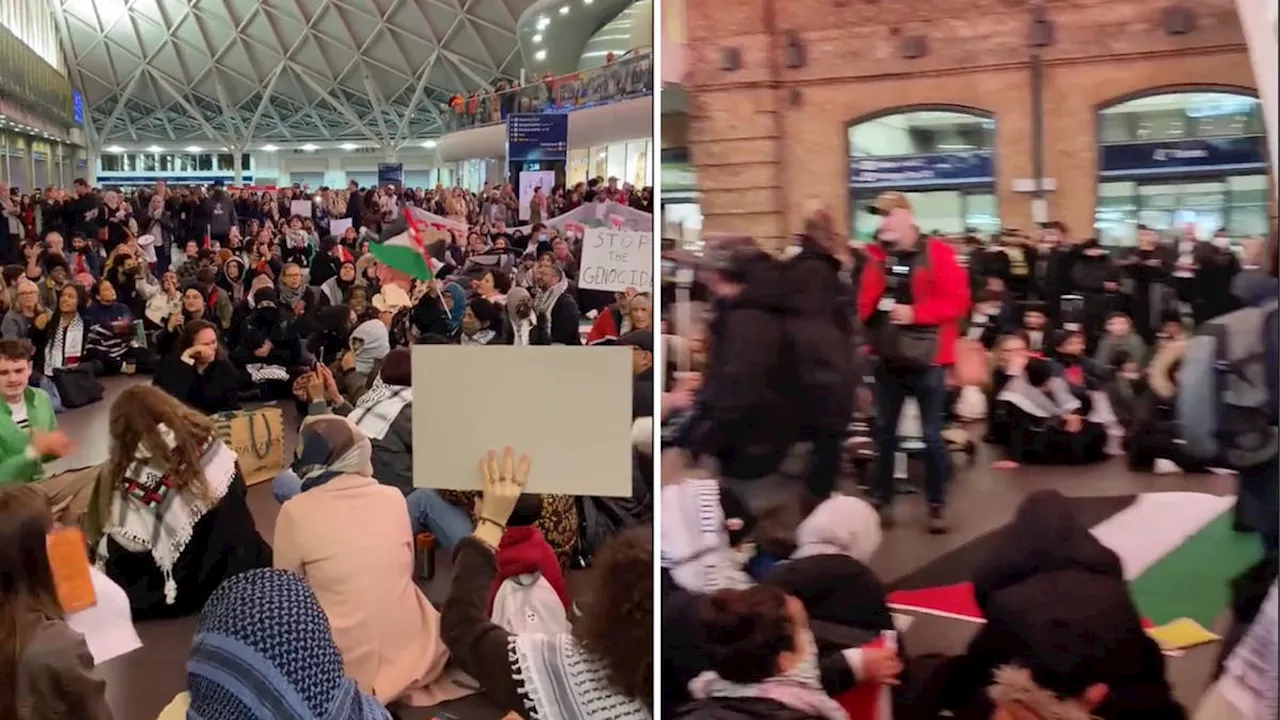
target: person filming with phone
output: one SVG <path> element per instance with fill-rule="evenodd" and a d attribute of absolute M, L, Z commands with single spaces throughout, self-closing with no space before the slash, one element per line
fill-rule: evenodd
<path fill-rule="evenodd" d="M 882 218 L 877 235 L 878 243 L 866 247 L 867 262 L 862 269 L 857 302 L 859 317 L 864 324 L 878 364 L 875 372 L 876 446 L 881 461 L 870 492 L 885 527 L 893 525 L 894 469 L 898 421 L 905 399 L 913 396 L 919 405 L 925 446 L 926 490 L 930 534 L 947 533 L 944 508 L 950 461 L 942 433 L 946 402 L 945 378 L 948 366 L 954 363 L 958 324 L 970 308 L 970 291 L 966 275 L 949 243 L 923 236 L 915 222 L 908 197 L 899 192 L 883 192 L 875 201 L 870 211 Z"/>

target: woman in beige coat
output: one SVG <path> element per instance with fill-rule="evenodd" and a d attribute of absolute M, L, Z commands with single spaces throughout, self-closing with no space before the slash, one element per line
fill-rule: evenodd
<path fill-rule="evenodd" d="M 301 493 L 283 504 L 275 528 L 275 567 L 299 573 L 312 588 L 328 618 L 347 673 L 361 689 L 385 704 L 398 699 L 413 705 L 429 705 L 462 694 L 447 687 L 430 687 L 443 675 L 449 656 L 440 636 L 440 615 L 413 582 L 414 542 L 404 495 L 394 488 L 378 483 L 372 476 L 370 440 L 345 417 L 326 415 L 306 419 L 299 437 L 300 452 L 293 469 L 303 481 Z"/>

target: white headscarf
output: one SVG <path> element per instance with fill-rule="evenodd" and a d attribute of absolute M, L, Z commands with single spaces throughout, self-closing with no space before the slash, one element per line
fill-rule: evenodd
<path fill-rule="evenodd" d="M 828 554 L 846 555 L 866 565 L 882 541 L 882 532 L 878 513 L 870 504 L 858 498 L 845 496 L 837 496 L 824 501 L 798 526 L 796 533 L 796 549 L 792 555 L 792 559 Z"/>
<path fill-rule="evenodd" d="M 353 331 L 351 339 L 355 355 L 355 368 L 358 373 L 367 374 L 371 371 L 376 361 L 383 359 L 391 350 L 388 329 L 382 321 L 377 319 L 371 319 L 361 324 Z M 355 340 L 361 341 L 357 348 Z"/>

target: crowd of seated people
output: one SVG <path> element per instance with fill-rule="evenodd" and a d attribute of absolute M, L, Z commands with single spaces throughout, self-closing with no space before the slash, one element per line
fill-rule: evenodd
<path fill-rule="evenodd" d="M 229 677 L 282 661 L 298 642 L 319 649 L 306 668 L 282 668 L 282 678 L 311 693 L 310 675 L 331 683 L 320 696 L 296 695 L 308 704 L 340 697 L 363 717 L 387 717 L 385 706 L 429 705 L 476 691 L 449 679 L 454 668 L 476 679 L 492 704 L 528 717 L 651 718 L 651 660 L 635 656 L 636 643 L 651 644 L 651 569 L 651 473 L 636 472 L 630 501 L 550 495 L 532 498 L 512 522 L 484 492 L 448 493 L 413 487 L 411 345 L 582 345 L 590 309 L 616 314 L 614 303 L 641 308 L 645 294 L 579 291 L 572 280 L 581 240 L 550 224 L 506 230 L 509 186 L 478 196 L 455 188 L 377 195 L 348 233 L 324 238 L 326 221 L 339 216 L 335 194 L 288 191 L 245 207 L 246 197 L 217 188 L 205 198 L 161 186 L 129 198 L 85 190 L 77 207 L 99 208 L 99 222 L 69 226 L 54 212 L 44 237 L 24 245 L 28 262 L 6 273 L 0 334 L 0 381 L 8 401 L 0 410 L 0 494 L 12 485 L 39 492 L 55 522 L 83 528 L 90 560 L 124 599 L 134 622 L 199 614 L 210 630 L 192 647 L 187 693 L 170 708 L 211 717 L 242 717 L 265 698 L 243 696 Z M 281 507 L 273 536 L 264 538 L 249 510 L 245 477 L 212 416 L 294 399 L 302 417 L 297 454 L 270 486 Z M 375 261 L 367 246 L 404 230 L 404 208 L 413 204 L 471 225 L 475 232 L 450 244 L 435 279 L 416 281 Z M 116 375 L 154 375 L 130 381 L 111 404 L 105 462 L 83 470 L 47 475 L 43 464 L 73 454 L 75 441 L 57 428 L 62 399 L 78 399 L 77 385 Z M 6 670 L 47 691 L 63 679 L 34 677 L 49 653 L 64 653 L 58 673 L 90 666 L 55 627 L 48 641 L 15 639 L 18 662 Z M 637 309 L 604 343 L 632 345 L 637 388 L 651 387 L 652 319 Z M 553 585 L 552 635 L 512 622 L 526 614 L 514 589 L 531 573 Z M 423 548 L 455 553 L 455 586 L 440 610 L 419 590 Z M 263 638 L 228 596 L 250 607 L 295 600 L 293 638 Z M 31 717 L 107 717 L 100 684 L 85 681 L 73 686 L 75 712 Z M 572 567 L 593 566 L 592 601 L 574 608 L 561 575 Z M 600 181 L 574 191 L 574 203 L 613 200 L 613 186 Z M 251 647 L 260 655 L 244 664 L 225 665 L 224 643 Z M 316 202 L 312 218 L 277 213 L 303 196 Z M 233 217 L 225 228 L 194 225 L 212 215 Z M 11 556 L 4 570 L 35 567 L 31 558 Z M 54 608 L 35 604 L 52 622 L 61 620 Z M 579 689 L 579 698 L 556 694 L 565 685 Z"/>
<path fill-rule="evenodd" d="M 912 655 L 896 635 L 884 584 L 867 564 L 882 539 L 877 510 L 861 499 L 837 496 L 819 505 L 794 532 L 790 556 L 764 566 L 749 561 L 763 527 L 731 489 L 713 480 L 688 480 L 664 487 L 661 652 L 664 716 L 694 719 L 839 720 L 954 717 L 963 720 L 1101 720 L 1262 717 L 1242 713 L 1215 689 L 1194 714 L 1174 699 L 1159 646 L 1145 631 L 1116 554 L 1101 544 L 1072 514 L 1063 495 L 1042 490 L 1027 497 L 978 565 L 973 588 L 985 622 L 961 653 Z M 1266 663 L 1256 652 L 1275 652 L 1273 627 L 1268 642 L 1262 623 L 1273 622 L 1276 564 L 1273 557 L 1253 567 L 1233 620 L 1234 635 L 1219 660 L 1224 685 L 1241 682 L 1242 663 Z M 1275 702 L 1275 691 L 1254 687 L 1249 696 Z"/>

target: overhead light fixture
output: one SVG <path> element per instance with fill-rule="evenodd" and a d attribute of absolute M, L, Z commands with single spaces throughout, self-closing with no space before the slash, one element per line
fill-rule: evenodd
<path fill-rule="evenodd" d="M 422 148 L 432 149 L 437 146 L 437 140 L 426 140 L 421 143 Z"/>
<path fill-rule="evenodd" d="M 307 152 L 313 152 L 318 149 L 318 146 L 310 143 L 308 143 L 301 146 L 299 148 Z"/>
<path fill-rule="evenodd" d="M 536 61 L 541 61 L 545 59 L 546 55 L 546 50 L 539 50 L 535 53 L 534 57 Z"/>
<path fill-rule="evenodd" d="M 146 147 L 146 151 L 154 153 L 160 152 L 164 149 L 155 145 Z"/>
<path fill-rule="evenodd" d="M 269 144 L 268 145 L 264 145 L 261 149 L 266 152 L 276 152 L 279 148 L 276 146 Z"/>
<path fill-rule="evenodd" d="M 202 148 L 198 146 L 189 146 L 185 148 L 184 147 L 184 151 L 192 153 L 198 153 L 202 151 Z"/>
<path fill-rule="evenodd" d="M 593 0 L 583 0 L 583 4 L 585 5 L 589 5 L 592 4 Z"/>
<path fill-rule="evenodd" d="M 532 42 L 536 44 L 542 42 L 543 38 L 542 34 L 538 33 L 540 34 L 535 34 L 532 38 Z"/>
<path fill-rule="evenodd" d="M 124 152 L 124 148 L 119 146 L 113 145 L 108 147 L 104 149 L 110 153 L 120 153 Z"/>
<path fill-rule="evenodd" d="M 544 15 L 545 16 L 540 16 L 536 22 L 536 29 L 540 31 L 545 29 L 551 22 L 550 18 Z"/>
<path fill-rule="evenodd" d="M 346 143 L 340 144 L 340 148 L 344 150 L 350 151 L 360 148 L 356 143 Z"/>
<path fill-rule="evenodd" d="M 568 6 L 567 5 L 560 8 L 559 9 L 559 14 L 564 15 L 565 15 L 569 14 L 570 10 Z"/>

